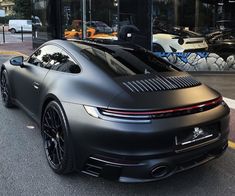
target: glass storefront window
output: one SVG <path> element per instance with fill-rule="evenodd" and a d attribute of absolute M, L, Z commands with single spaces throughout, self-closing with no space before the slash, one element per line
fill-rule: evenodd
<path fill-rule="evenodd" d="M 117 25 L 118 17 L 118 1 L 114 0 L 108 0 L 104 1 L 102 0 L 68 0 L 66 1 L 64 0 L 62 5 L 64 12 L 64 23 L 63 21 L 64 37 L 67 39 L 87 39 L 91 40 L 106 39 L 117 40 L 117 33 L 118 29 Z"/>
<path fill-rule="evenodd" d="M 150 50 L 151 50 L 151 0 L 119 0 L 119 32 L 119 40 L 121 41 L 125 41 L 142 46 Z"/>
<path fill-rule="evenodd" d="M 58 3 L 56 0 L 56 2 L 52 0 L 32 0 L 33 10 L 32 19 L 33 37 L 33 41 L 34 47 L 36 47 L 49 40 L 55 38 L 59 31 L 57 20 L 56 21 L 57 15 L 58 7 Z M 52 7 L 55 9 L 47 9 L 50 8 Z"/>
<path fill-rule="evenodd" d="M 63 28 L 62 32 L 64 32 L 64 38 L 69 39 L 81 39 L 82 37 L 82 10 L 81 1 L 79 0 L 63 0 L 62 3 L 62 30 Z"/>
<path fill-rule="evenodd" d="M 151 50 L 151 27 L 151 13 L 149 5 L 149 0 L 145 3 L 141 0 L 72 0 L 63 0 L 62 7 L 63 13 L 63 22 L 64 38 L 69 39 L 86 39 L 96 41 L 104 40 L 126 42 L 131 42 L 145 47 Z M 148 13 L 148 17 L 146 17 L 144 21 L 141 13 Z"/>
<path fill-rule="evenodd" d="M 142 46 L 153 51 L 155 55 L 159 56 L 169 61 L 185 71 L 235 71 L 235 1 L 229 0 L 129 0 L 60 0 L 56 1 L 50 0 L 32 0 L 33 4 L 33 14 L 32 18 L 33 26 L 33 37 L 34 43 L 42 43 L 51 39 L 86 39 L 95 41 L 122 42 L 128 42 Z"/>
<path fill-rule="evenodd" d="M 152 21 L 153 34 L 152 36 L 153 52 L 157 55 L 169 61 L 185 71 L 231 71 L 235 70 L 235 11 L 234 13 L 235 5 L 235 1 L 225 0 L 164 0 L 153 0 L 152 4 L 153 8 Z"/>

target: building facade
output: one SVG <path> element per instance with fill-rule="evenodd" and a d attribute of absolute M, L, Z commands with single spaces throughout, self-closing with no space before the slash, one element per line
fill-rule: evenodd
<path fill-rule="evenodd" d="M 50 0 L 32 0 L 33 4 L 33 14 L 32 19 L 41 21 L 41 25 L 33 22 L 33 39 L 35 47 L 50 39 L 86 39 L 96 41 L 107 41 L 112 42 L 125 41 L 140 45 L 152 51 L 157 55 L 171 62 L 180 68 L 187 71 L 214 71 L 231 72 L 235 71 L 235 1 L 231 0 L 104 0 L 60 0 L 56 1 Z"/>
<path fill-rule="evenodd" d="M 5 11 L 5 15 L 8 16 L 13 14 L 14 1 L 12 0 L 0 0 L 0 9 Z"/>

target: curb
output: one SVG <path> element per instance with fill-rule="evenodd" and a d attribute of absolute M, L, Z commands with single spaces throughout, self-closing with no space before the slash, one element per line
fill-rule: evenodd
<path fill-rule="evenodd" d="M 20 52 L 14 51 L 0 51 L 0 55 L 7 55 L 20 56 L 28 57 L 29 56 L 25 54 Z"/>
<path fill-rule="evenodd" d="M 235 149 L 235 143 L 231 141 L 228 141 L 228 145 L 231 149 Z"/>

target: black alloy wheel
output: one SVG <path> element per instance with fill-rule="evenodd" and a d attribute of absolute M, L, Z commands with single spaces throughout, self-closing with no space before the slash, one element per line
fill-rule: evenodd
<path fill-rule="evenodd" d="M 6 70 L 3 70 L 1 76 L 1 93 L 2 101 L 5 107 L 11 107 L 13 105 L 11 101 L 11 97 L 9 87 L 8 81 L 7 74 Z"/>
<path fill-rule="evenodd" d="M 68 127 L 64 113 L 60 105 L 55 101 L 51 101 L 47 106 L 44 112 L 42 120 L 42 124 L 41 128 L 46 156 L 50 166 L 53 170 L 55 172 L 59 174 L 63 174 L 72 172 L 73 168 L 73 158 L 70 145 L 69 146 Z"/>

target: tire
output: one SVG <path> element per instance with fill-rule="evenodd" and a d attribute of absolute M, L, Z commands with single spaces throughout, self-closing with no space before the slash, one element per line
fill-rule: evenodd
<path fill-rule="evenodd" d="M 59 103 L 55 101 L 51 101 L 44 110 L 42 118 L 41 131 L 43 139 L 44 148 L 47 160 L 50 166 L 55 173 L 60 174 L 65 174 L 73 172 L 73 156 L 71 143 L 69 135 L 69 129 L 65 114 L 64 113 L 62 108 Z"/>
<path fill-rule="evenodd" d="M 6 70 L 3 70 L 1 74 L 1 85 L 0 83 L 1 88 L 1 92 L 2 102 L 5 107 L 9 108 L 13 106 L 11 95 L 10 89 L 9 86 L 9 82 Z"/>
<path fill-rule="evenodd" d="M 17 33 L 16 32 L 16 29 L 12 28 L 11 30 L 10 28 L 10 32 L 13 34 Z"/>

